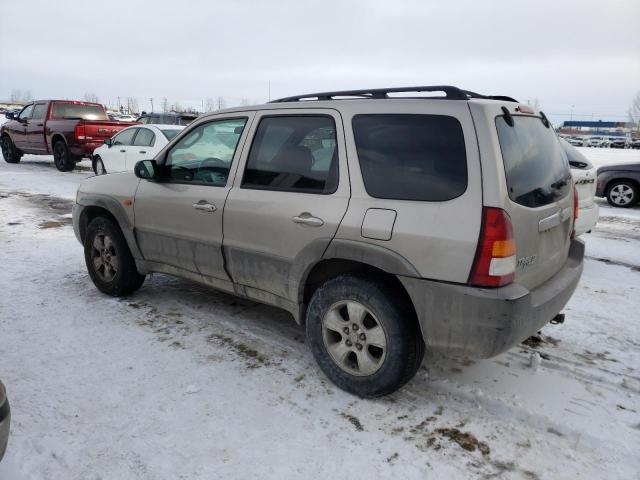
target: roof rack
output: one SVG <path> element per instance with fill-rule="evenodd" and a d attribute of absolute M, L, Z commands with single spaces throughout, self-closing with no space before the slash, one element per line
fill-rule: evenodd
<path fill-rule="evenodd" d="M 445 97 L 425 97 L 432 99 L 465 100 L 472 98 L 491 99 L 514 102 L 518 101 L 508 96 L 487 96 L 464 90 L 454 86 L 440 85 L 438 86 L 425 86 L 401 87 L 338 91 L 315 93 L 287 97 L 274 100 L 268 103 L 281 103 L 316 100 L 316 101 L 335 100 L 335 97 L 352 97 L 364 99 L 384 99 L 393 98 L 388 95 L 389 93 L 430 92 L 444 92 Z M 407 98 L 426 98 L 424 97 L 404 97 Z"/>

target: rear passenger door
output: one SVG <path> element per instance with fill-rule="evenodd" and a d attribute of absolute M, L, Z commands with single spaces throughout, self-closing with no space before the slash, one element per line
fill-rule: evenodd
<path fill-rule="evenodd" d="M 138 161 L 153 158 L 158 151 L 153 148 L 156 141 L 155 133 L 150 128 L 140 127 L 134 139 L 131 147 L 127 149 L 126 160 L 126 170 L 132 170 L 135 165 Z"/>
<path fill-rule="evenodd" d="M 346 210 L 350 194 L 342 120 L 338 112 L 330 109 L 288 109 L 258 112 L 250 133 L 252 143 L 243 156 L 233 189 L 229 193 L 224 214 L 224 248 L 228 270 L 236 283 L 264 291 L 292 301 L 298 301 L 293 297 L 294 285 L 289 284 L 290 274 L 297 261 L 308 254 L 320 257 L 333 237 Z"/>
<path fill-rule="evenodd" d="M 45 123 L 45 119 L 47 111 L 47 103 L 44 102 L 34 104 L 34 107 L 31 118 L 27 126 L 26 132 L 27 142 L 30 150 L 42 152 L 46 152 L 47 148 L 44 135 Z"/>

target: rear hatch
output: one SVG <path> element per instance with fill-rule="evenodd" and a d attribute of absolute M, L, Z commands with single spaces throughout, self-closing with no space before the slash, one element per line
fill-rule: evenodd
<path fill-rule="evenodd" d="M 573 184 L 567 158 L 552 127 L 538 115 L 499 115 L 494 119 L 503 160 L 508 196 L 506 209 L 511 217 L 516 245 L 516 264 L 515 281 L 530 289 L 537 287 L 557 273 L 563 266 L 568 256 L 571 232 L 573 227 Z"/>

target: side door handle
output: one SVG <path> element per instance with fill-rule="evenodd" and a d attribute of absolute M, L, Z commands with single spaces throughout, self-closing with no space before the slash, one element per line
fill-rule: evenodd
<path fill-rule="evenodd" d="M 147 152 L 143 150 L 138 152 L 141 154 L 146 154 Z"/>
<path fill-rule="evenodd" d="M 210 203 L 205 200 L 201 200 L 191 206 L 195 209 L 206 212 L 210 212 L 211 213 L 216 211 L 217 210 L 216 206 Z"/>
<path fill-rule="evenodd" d="M 301 224 L 318 227 L 323 225 L 324 221 L 321 218 L 315 217 L 308 212 L 304 212 L 296 216 L 292 217 L 292 221 L 296 223 Z"/>
<path fill-rule="evenodd" d="M 121 153 L 125 153 L 127 151 L 125 149 L 121 149 L 120 151 Z"/>

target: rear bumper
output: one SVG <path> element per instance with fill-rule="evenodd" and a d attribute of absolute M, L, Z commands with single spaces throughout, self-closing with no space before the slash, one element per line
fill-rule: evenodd
<path fill-rule="evenodd" d="M 89 142 L 85 143 L 71 145 L 68 147 L 72 155 L 84 157 L 91 157 L 95 149 L 103 145 L 103 142 Z"/>
<path fill-rule="evenodd" d="M 10 425 L 10 408 L 9 403 L 5 396 L 0 391 L 0 459 L 1 461 L 6 450 L 9 435 Z M 0 389 L 4 389 L 3 388 L 0 384 Z"/>
<path fill-rule="evenodd" d="M 578 218 L 575 225 L 576 234 L 581 235 L 591 230 L 596 224 L 598 220 L 599 216 L 599 206 L 595 203 L 588 207 L 579 209 L 579 213 Z"/>
<path fill-rule="evenodd" d="M 494 289 L 485 289 L 408 277 L 399 277 L 411 297 L 418 316 L 425 342 L 429 348 L 450 354 L 481 358 L 488 358 L 505 351 L 533 334 L 555 317 L 563 309 L 577 286 L 583 269 L 584 243 L 579 240 L 573 240 L 570 247 L 569 256 L 563 268 L 554 276 L 533 290 L 529 290 L 517 283 Z"/>

